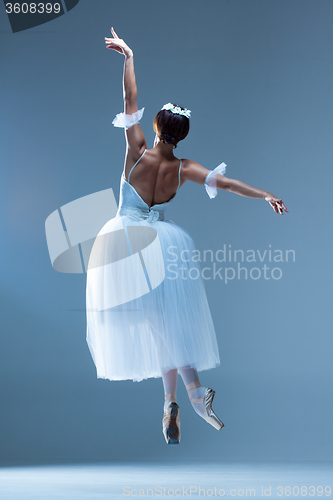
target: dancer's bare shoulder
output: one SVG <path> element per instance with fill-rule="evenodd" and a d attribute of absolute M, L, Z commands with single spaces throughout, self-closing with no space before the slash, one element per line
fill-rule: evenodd
<path fill-rule="evenodd" d="M 202 165 L 192 160 L 186 159 L 182 159 L 182 178 L 183 182 L 188 180 L 199 184 L 204 185 L 206 177 L 211 170 L 207 169 Z M 220 186 L 219 187 L 223 189 L 222 185 L 223 181 L 222 176 L 218 176 L 222 179 L 219 179 Z"/>

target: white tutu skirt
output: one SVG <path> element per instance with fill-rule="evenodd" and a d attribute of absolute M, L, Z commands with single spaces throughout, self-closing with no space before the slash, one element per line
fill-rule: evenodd
<path fill-rule="evenodd" d="M 211 369 L 221 364 L 215 331 L 207 299 L 200 266 L 195 257 L 195 245 L 189 234 L 170 220 L 164 220 L 164 210 L 171 201 L 149 207 L 122 175 L 120 186 L 119 208 L 116 217 L 107 222 L 96 237 L 89 259 L 87 274 L 86 301 L 87 317 L 87 342 L 97 370 L 97 377 L 112 380 L 128 380 L 139 381 L 153 377 L 161 377 L 163 372 L 179 367 L 191 367 L 199 371 Z"/>
<path fill-rule="evenodd" d="M 127 380 L 139 381 L 153 377 L 159 377 L 168 370 L 181 367 L 191 367 L 199 371 L 214 368 L 220 364 L 216 335 L 207 299 L 200 265 L 195 258 L 195 245 L 189 234 L 171 220 L 157 220 L 165 215 L 162 209 L 149 211 L 149 218 L 143 219 L 139 208 L 124 207 L 120 207 L 116 217 L 108 221 L 97 236 L 90 256 L 87 274 L 86 300 L 87 318 L 87 342 L 97 370 L 97 377 L 112 380 Z M 126 185 L 123 190 L 135 198 L 135 192 Z M 130 215 L 120 215 L 126 211 Z"/>

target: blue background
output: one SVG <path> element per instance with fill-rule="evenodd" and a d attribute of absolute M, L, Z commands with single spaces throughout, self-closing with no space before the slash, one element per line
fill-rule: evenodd
<path fill-rule="evenodd" d="M 1 315 L 0 357 L 2 422 L 0 430 L 0 464 L 18 464 L 126 460 L 173 460 L 332 459 L 332 413 L 331 234 L 333 38 L 332 26 L 333 6 L 332 1 L 282 0 L 133 1 L 83 0 L 69 13 L 45 25 L 13 34 L 3 6 L 0 20 L 2 117 L 1 126 Z M 134 51 L 139 107 L 146 107 L 141 124 L 150 149 L 153 145 L 152 119 L 165 102 L 176 102 L 192 110 L 190 134 L 174 153 L 180 158 L 191 158 L 211 170 L 225 160 L 228 176 L 269 191 L 283 199 L 290 213 L 278 217 L 267 203 L 222 191 L 211 201 L 202 186 L 186 182 L 168 208 L 168 216 L 191 234 L 199 249 L 242 249 L 295 251 L 296 262 L 276 263 L 284 272 L 280 280 L 207 280 L 205 284 L 220 347 L 221 367 L 201 373 L 201 383 L 217 390 L 213 408 L 226 425 L 219 434 L 193 412 L 180 378 L 177 398 L 181 407 L 182 439 L 179 448 L 167 447 L 161 431 L 164 398 L 161 379 L 114 382 L 98 379 L 85 339 L 85 275 L 63 274 L 53 271 L 47 249 L 44 224 L 49 213 L 77 198 L 112 187 L 117 200 L 125 150 L 124 132 L 111 126 L 113 117 L 122 110 L 122 56 L 104 47 L 111 25 Z M 247 266 L 262 268 L 261 262 Z"/>

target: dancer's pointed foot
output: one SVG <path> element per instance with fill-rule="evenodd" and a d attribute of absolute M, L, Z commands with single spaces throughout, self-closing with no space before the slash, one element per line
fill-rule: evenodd
<path fill-rule="evenodd" d="M 212 403 L 215 395 L 215 391 L 210 388 L 205 388 L 201 386 L 200 382 L 197 380 L 186 386 L 189 396 L 192 405 L 197 414 L 204 419 L 215 428 L 219 431 L 224 426 L 223 422 L 219 419 L 215 413 L 212 408 Z"/>
<path fill-rule="evenodd" d="M 163 431 L 164 436 L 167 444 L 179 444 L 180 440 L 180 426 L 179 407 L 176 402 L 170 402 L 167 406 L 164 412 L 164 416 L 162 421 Z"/>

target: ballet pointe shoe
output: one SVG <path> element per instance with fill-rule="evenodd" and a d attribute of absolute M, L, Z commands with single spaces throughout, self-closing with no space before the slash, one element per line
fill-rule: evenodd
<path fill-rule="evenodd" d="M 185 386 L 189 395 L 192 405 L 200 404 L 201 408 L 200 410 L 193 407 L 197 413 L 216 429 L 219 430 L 224 426 L 223 422 L 219 419 L 212 408 L 212 403 L 215 395 L 215 391 L 210 388 L 205 388 L 204 394 L 202 398 L 192 398 L 192 394 L 200 387 L 201 387 L 201 383 L 197 380 Z"/>
<path fill-rule="evenodd" d="M 163 421 L 162 419 L 163 434 L 168 445 L 169 444 L 179 444 L 180 440 L 180 425 L 179 408 L 178 404 L 174 401 L 170 401 L 167 405 L 164 412 Z M 167 397 L 171 395 L 166 395 L 166 400 L 171 398 Z M 172 399 L 176 399 L 175 397 Z"/>

